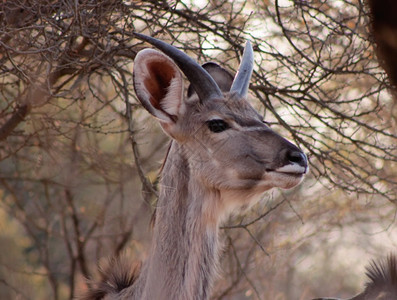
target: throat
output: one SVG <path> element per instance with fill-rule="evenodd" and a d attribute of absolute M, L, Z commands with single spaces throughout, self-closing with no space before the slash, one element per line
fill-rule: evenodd
<path fill-rule="evenodd" d="M 149 258 L 146 265 L 146 282 L 141 299 L 208 299 L 213 279 L 216 272 L 218 260 L 218 227 L 219 223 L 208 211 L 208 203 L 216 203 L 217 194 L 204 189 L 191 178 L 187 161 L 183 159 L 183 155 L 169 155 L 164 166 L 159 198 L 156 210 L 156 218 L 153 235 L 153 241 Z M 171 147 L 171 151 L 177 151 Z"/>

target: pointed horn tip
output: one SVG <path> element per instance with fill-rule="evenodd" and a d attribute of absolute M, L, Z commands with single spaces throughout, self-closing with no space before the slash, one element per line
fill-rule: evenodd
<path fill-rule="evenodd" d="M 152 43 L 157 41 L 157 39 L 147 35 L 141 33 L 133 32 L 133 35 L 137 38 L 142 41 L 148 42 L 148 43 L 152 44 Z"/>
<path fill-rule="evenodd" d="M 140 33 L 134 32 L 132 32 L 132 34 L 140 39 L 142 39 L 146 37 L 146 35 Z"/>
<path fill-rule="evenodd" d="M 249 47 L 252 48 L 252 43 L 248 40 L 246 40 L 246 44 L 245 47 Z"/>
<path fill-rule="evenodd" d="M 243 55 L 244 57 L 245 55 L 248 56 L 248 55 L 253 58 L 253 47 L 250 41 L 248 40 L 247 39 L 244 50 Z"/>
<path fill-rule="evenodd" d="M 132 34 L 140 38 L 145 38 L 150 37 L 146 35 L 141 33 L 136 32 L 132 32 Z"/>
<path fill-rule="evenodd" d="M 159 46 L 159 44 L 167 44 L 161 40 L 151 36 L 147 35 L 141 33 L 133 32 L 133 35 L 137 38 L 142 41 L 144 41 L 158 48 Z"/>

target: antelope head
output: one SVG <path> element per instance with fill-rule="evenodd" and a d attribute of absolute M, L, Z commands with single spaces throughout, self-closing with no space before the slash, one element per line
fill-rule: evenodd
<path fill-rule="evenodd" d="M 186 176 L 193 177 L 208 190 L 217 190 L 225 201 L 239 205 L 246 205 L 252 198 L 273 187 L 288 189 L 300 183 L 308 169 L 307 157 L 299 148 L 275 132 L 266 125 L 262 117 L 247 101 L 248 88 L 253 68 L 253 50 L 251 44 L 247 42 L 238 72 L 235 77 L 215 63 L 207 63 L 201 66 L 183 52 L 164 42 L 141 34 L 136 34 L 137 38 L 149 42 L 164 53 L 151 49 L 144 49 L 137 54 L 134 64 L 134 85 L 137 96 L 142 104 L 159 122 L 164 131 L 180 146 L 181 152 L 189 167 Z M 183 80 L 180 69 L 191 83 L 185 99 Z"/>

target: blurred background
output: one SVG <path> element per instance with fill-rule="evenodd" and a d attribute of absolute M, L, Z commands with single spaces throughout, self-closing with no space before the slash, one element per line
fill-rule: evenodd
<path fill-rule="evenodd" d="M 308 299 L 321 296 L 348 297 L 362 290 L 365 282 L 365 268 L 370 259 L 383 257 L 396 250 L 397 138 L 397 102 L 390 91 L 391 84 L 377 57 L 366 3 L 358 0 L 310 1 L 265 0 L 229 1 L 200 1 L 44 0 L 3 0 L 0 7 L 0 299 L 73 299 L 88 287 L 85 278 L 98 279 L 97 264 L 108 257 L 127 251 L 134 260 L 145 259 L 151 238 L 150 221 L 155 205 L 159 170 L 168 145 L 168 138 L 137 102 L 133 89 L 132 73 L 134 57 L 138 51 L 149 46 L 133 37 L 132 32 L 141 32 L 171 43 L 200 62 L 215 61 L 235 73 L 246 40 L 252 41 L 255 53 L 255 66 L 250 91 L 251 101 L 273 129 L 300 146 L 310 159 L 310 172 L 301 185 L 288 191 L 274 189 L 263 196 L 263 200 L 249 212 L 235 215 L 223 225 L 221 232 L 223 243 L 221 272 L 214 289 L 212 299 Z"/>

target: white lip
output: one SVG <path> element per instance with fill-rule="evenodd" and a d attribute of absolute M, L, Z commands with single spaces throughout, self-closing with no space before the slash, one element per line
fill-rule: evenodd
<path fill-rule="evenodd" d="M 308 173 L 307 172 L 307 168 L 301 166 L 297 164 L 293 163 L 294 164 L 289 164 L 279 168 L 278 168 L 273 171 L 280 173 L 296 174 L 297 175 L 302 174 L 300 175 Z"/>

